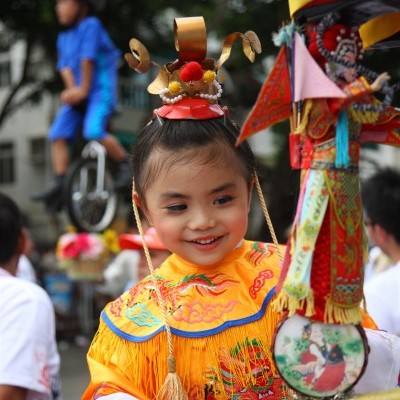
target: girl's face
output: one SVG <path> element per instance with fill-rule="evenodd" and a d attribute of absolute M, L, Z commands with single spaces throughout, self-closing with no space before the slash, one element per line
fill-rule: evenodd
<path fill-rule="evenodd" d="M 72 25 L 76 23 L 82 7 L 78 0 L 56 0 L 56 13 L 59 24 L 67 27 Z"/>
<path fill-rule="evenodd" d="M 149 185 L 145 194 L 145 205 L 144 210 L 150 222 L 155 228 L 160 239 L 169 250 L 190 263 L 203 266 L 210 266 L 219 262 L 227 256 L 243 238 L 247 230 L 250 195 L 248 185 L 238 161 L 234 159 L 233 155 L 219 158 L 210 164 L 206 164 L 198 157 L 190 161 L 173 163 L 164 168 Z M 172 154 L 167 151 L 159 151 L 151 157 L 150 163 L 165 163 Z"/>

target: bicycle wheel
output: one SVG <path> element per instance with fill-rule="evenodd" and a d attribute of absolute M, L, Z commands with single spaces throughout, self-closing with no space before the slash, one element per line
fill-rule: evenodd
<path fill-rule="evenodd" d="M 80 158 L 72 165 L 66 178 L 65 191 L 65 200 L 67 212 L 71 221 L 79 231 L 101 232 L 108 228 L 116 216 L 118 205 L 118 196 L 114 188 L 113 181 L 113 177 L 107 165 L 104 174 L 104 183 L 103 190 L 98 190 L 96 181 L 97 177 L 97 163 L 96 159 L 84 158 Z"/>

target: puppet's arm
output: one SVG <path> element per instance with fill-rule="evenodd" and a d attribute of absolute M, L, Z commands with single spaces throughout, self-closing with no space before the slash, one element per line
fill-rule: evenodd
<path fill-rule="evenodd" d="M 400 147 L 400 109 L 390 107 L 381 112 L 378 120 L 372 124 L 364 124 L 362 128 L 361 137 L 361 143 L 372 142 L 389 145 Z"/>

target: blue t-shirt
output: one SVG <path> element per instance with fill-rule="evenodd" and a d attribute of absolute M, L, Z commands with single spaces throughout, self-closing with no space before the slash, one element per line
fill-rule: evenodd
<path fill-rule="evenodd" d="M 91 16 L 84 19 L 76 26 L 60 33 L 57 41 L 58 59 L 57 68 L 59 71 L 67 66 L 72 70 L 77 86 L 81 81 L 81 61 L 88 58 L 94 62 L 94 71 L 88 100 L 94 97 L 105 98 L 112 104 L 116 103 L 117 83 L 117 61 L 121 55 L 119 50 L 115 46 L 107 32 L 98 18 Z"/>

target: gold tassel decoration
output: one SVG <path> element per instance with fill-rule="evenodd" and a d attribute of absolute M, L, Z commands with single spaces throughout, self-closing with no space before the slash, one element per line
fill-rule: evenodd
<path fill-rule="evenodd" d="M 276 298 L 272 301 L 271 306 L 272 309 L 276 312 L 281 312 L 287 309 L 288 308 L 289 300 L 287 294 L 283 291 L 285 290 L 281 290 L 276 296 Z"/>
<path fill-rule="evenodd" d="M 310 291 L 307 297 L 306 302 L 307 305 L 305 315 L 307 317 L 311 317 L 313 316 L 315 312 L 314 303 L 314 292 L 311 288 Z"/>
<path fill-rule="evenodd" d="M 313 101 L 309 99 L 305 102 L 303 114 L 301 121 L 298 121 L 298 124 L 295 133 L 303 134 L 305 131 L 309 121 L 309 117 L 312 110 L 313 102 Z"/>
<path fill-rule="evenodd" d="M 283 287 L 271 304 L 273 311 L 280 312 L 287 311 L 289 317 L 294 315 L 297 311 L 302 310 L 306 307 L 305 312 L 305 317 L 311 317 L 315 314 L 314 293 L 310 288 L 309 294 L 304 298 L 300 299 L 292 295 L 287 293 Z"/>
<path fill-rule="evenodd" d="M 351 116 L 351 119 L 357 122 L 369 124 L 376 122 L 379 116 L 379 112 L 361 110 L 357 110 L 353 108 L 349 108 L 349 112 Z M 374 100 L 373 105 L 378 104 L 378 102 Z"/>
<path fill-rule="evenodd" d="M 176 372 L 176 363 L 175 359 L 173 355 L 169 355 L 167 360 L 168 362 L 168 373 L 166 377 L 165 381 L 158 394 L 157 399 L 162 400 L 187 400 L 188 397 L 184 389 L 180 379 Z"/>

